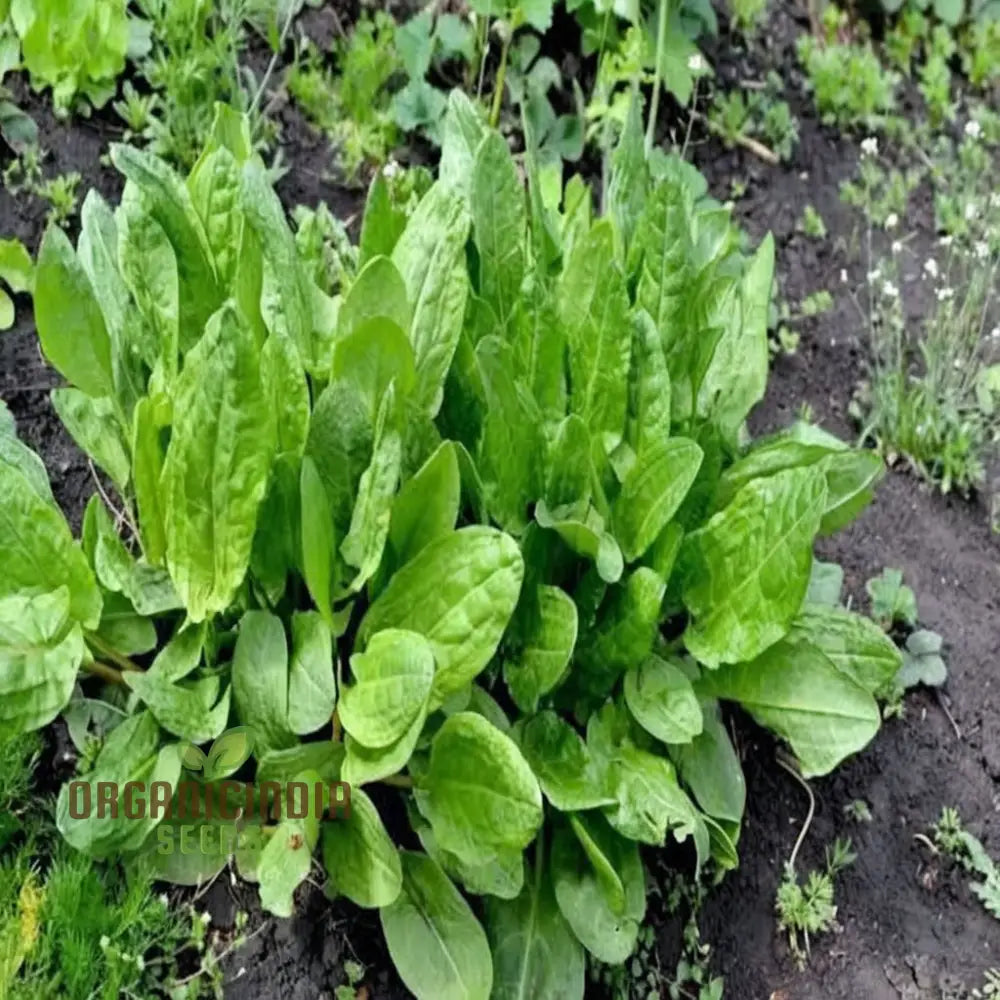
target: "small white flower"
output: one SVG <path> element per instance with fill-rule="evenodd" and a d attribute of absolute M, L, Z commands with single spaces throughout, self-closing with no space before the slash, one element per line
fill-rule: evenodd
<path fill-rule="evenodd" d="M 211 914 L 207 911 L 205 911 L 200 914 L 200 920 L 204 925 L 208 925 L 211 921 Z"/>
<path fill-rule="evenodd" d="M 878 281 L 881 277 L 881 272 L 879 268 L 875 268 L 868 273 L 868 279 L 869 283 L 873 284 Z"/>
<path fill-rule="evenodd" d="M 100 946 L 103 950 L 107 950 L 110 946 L 111 942 L 108 935 L 102 935 L 99 941 Z"/>
<path fill-rule="evenodd" d="M 887 298 L 897 298 L 899 295 L 899 289 L 890 281 L 884 281 L 882 288 L 882 293 Z"/>
<path fill-rule="evenodd" d="M 932 278 L 937 278 L 939 274 L 939 268 L 936 260 L 932 258 L 928 258 L 924 264 L 924 270 L 926 274 Z"/>
<path fill-rule="evenodd" d="M 693 73 L 700 73 L 706 69 L 706 62 L 700 53 L 694 53 L 689 58 L 687 64 L 689 71 Z"/>
<path fill-rule="evenodd" d="M 964 130 L 965 135 L 976 140 L 981 136 L 982 130 L 980 123 L 974 119 L 966 123 Z"/>
<path fill-rule="evenodd" d="M 161 905 L 165 907 L 169 906 L 169 899 L 166 893 L 162 893 L 158 898 Z"/>
<path fill-rule="evenodd" d="M 398 162 L 392 159 L 390 159 L 385 165 L 382 170 L 382 173 L 385 178 L 391 179 L 397 176 L 401 173 L 401 168 Z"/>
<path fill-rule="evenodd" d="M 898 240 L 894 240 L 891 245 L 891 250 L 894 255 L 897 255 L 901 253 L 903 246 L 902 242 Z"/>
<path fill-rule="evenodd" d="M 873 136 L 869 136 L 862 141 L 861 146 L 862 155 L 875 157 L 878 153 L 878 142 L 877 138 Z"/>
<path fill-rule="evenodd" d="M 989 245 L 984 241 L 977 241 L 974 246 L 974 252 L 977 259 L 984 260 L 989 256 Z"/>
<path fill-rule="evenodd" d="M 888 231 L 896 228 L 899 222 L 898 215 L 893 212 L 885 219 L 885 227 Z"/>
<path fill-rule="evenodd" d="M 945 286 L 937 290 L 937 297 L 938 301 L 943 302 L 951 300 L 954 296 L 954 290 L 950 287 Z"/>
<path fill-rule="evenodd" d="M 946 235 L 939 239 L 939 245 L 942 247 L 947 248 L 951 246 L 954 238 L 950 235 Z"/>
<path fill-rule="evenodd" d="M 971 202 L 966 205 L 964 214 L 966 221 L 971 221 L 975 218 L 977 210 L 975 203 Z"/>
<path fill-rule="evenodd" d="M 995 326 L 989 334 L 989 338 L 995 341 L 1000 340 L 1000 326 Z"/>
<path fill-rule="evenodd" d="M 848 273 L 846 269 L 842 268 L 840 272 L 840 280 L 842 284 L 847 284 L 848 280 Z"/>
<path fill-rule="evenodd" d="M 989 204 L 991 208 L 1000 208 L 1000 192 L 991 194 L 989 200 Z"/>

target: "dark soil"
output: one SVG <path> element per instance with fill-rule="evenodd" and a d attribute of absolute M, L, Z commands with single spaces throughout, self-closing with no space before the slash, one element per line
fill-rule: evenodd
<path fill-rule="evenodd" d="M 1000 544 L 990 532 L 983 503 L 941 496 L 901 467 L 889 473 L 873 505 L 853 527 L 821 545 L 821 555 L 842 563 L 854 603 L 865 607 L 864 581 L 886 566 L 900 567 L 917 595 L 923 624 L 946 637 L 950 675 L 943 694 L 919 693 L 907 699 L 905 718 L 889 722 L 872 746 L 829 778 L 813 782 L 818 812 L 800 855 L 799 871 L 823 864 L 823 846 L 838 836 L 851 835 L 859 858 L 837 881 L 839 930 L 814 941 L 808 969 L 798 972 L 772 913 L 775 890 L 807 811 L 806 793 L 774 760 L 774 743 L 744 719 L 735 723 L 750 791 L 739 868 L 711 893 L 701 916 L 702 939 L 712 945 L 711 970 L 725 977 L 729 1000 L 940 1000 L 963 997 L 1000 958 L 1000 925 L 985 914 L 960 875 L 918 841 L 946 805 L 954 806 L 996 857 L 1000 851 Z M 777 238 L 781 291 L 792 304 L 822 287 L 834 294 L 834 310 L 804 326 L 798 354 L 777 358 L 767 398 L 752 417 L 757 434 L 785 426 L 806 402 L 826 428 L 849 438 L 854 432 L 845 411 L 864 368 L 864 327 L 848 292 L 864 271 L 851 266 L 848 285 L 839 277 L 855 238 L 857 216 L 838 200 L 838 184 L 854 170 L 857 144 L 819 126 L 799 90 L 792 44 L 800 12 L 781 7 L 752 55 L 732 51 L 725 37 L 711 56 L 726 81 L 762 77 L 762 66 L 784 67 L 790 100 L 800 120 L 801 141 L 792 164 L 772 168 L 742 151 L 730 151 L 696 133 L 690 152 L 719 198 L 728 199 L 733 178 L 748 184 L 736 211 L 756 241 L 769 229 Z M 238 908 L 250 912 L 250 940 L 226 959 L 227 996 L 235 1000 L 331 1000 L 349 959 L 363 962 L 368 1000 L 393 1000 L 407 995 L 390 966 L 376 915 L 326 901 L 318 886 L 301 891 L 297 916 L 285 922 L 261 914 L 253 887 L 233 884 L 226 873 L 196 903 L 208 909 L 221 942 L 230 939 Z M 21 299 L 15 331 L 0 336 L 0 395 L 12 409 L 23 438 L 43 456 L 60 502 L 75 525 L 94 486 L 93 475 L 52 411 L 47 392 L 61 380 L 40 358 L 27 299 Z M 83 176 L 81 194 L 93 185 L 115 199 L 121 184 L 99 157 L 121 131 L 109 113 L 61 124 L 47 111 L 47 101 L 24 92 L 21 103 L 38 119 L 51 173 L 77 169 Z M 330 153 L 291 106 L 280 108 L 284 159 L 291 169 L 278 186 L 286 207 L 326 200 L 341 218 L 356 220 L 364 195 L 329 180 Z M 18 236 L 35 252 L 44 226 L 44 205 L 0 189 L 0 236 Z M 810 240 L 795 230 L 805 203 L 816 206 L 831 233 L 825 241 Z M 679 922 L 670 919 L 660 929 L 660 952 L 665 967 L 677 959 Z M 855 799 L 867 801 L 873 822 L 851 821 L 843 808 Z M 321 12 L 310 15 L 309 30 L 331 31 L 332 19 Z M 930 211 L 907 224 L 930 226 Z"/>

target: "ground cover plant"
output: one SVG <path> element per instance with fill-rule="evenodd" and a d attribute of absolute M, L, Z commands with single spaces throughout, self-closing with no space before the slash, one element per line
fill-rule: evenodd
<path fill-rule="evenodd" d="M 766 385 L 773 246 L 768 238 L 751 254 L 696 172 L 675 157 L 647 157 L 637 103 L 613 159 L 605 216 L 595 215 L 586 183 L 571 177 L 562 193 L 543 188 L 529 147 L 526 190 L 506 144 L 458 91 L 450 99 L 438 180 L 404 211 L 380 174 L 369 193 L 354 272 L 331 297 L 317 286 L 252 145 L 246 120 L 220 107 L 210 142 L 185 180 L 147 151 L 111 149 L 127 184 L 117 210 L 89 192 L 77 247 L 51 226 L 39 251 L 33 294 L 40 346 L 70 385 L 52 396 L 66 427 L 114 487 L 90 500 L 78 542 L 53 504 L 44 468 L 4 421 L 3 504 L 4 735 L 31 731 L 67 712 L 95 801 L 99 782 L 178 781 L 184 768 L 210 794 L 246 794 L 244 780 L 344 780 L 353 787 L 348 818 L 246 811 L 234 863 L 273 914 L 288 915 L 319 847 L 330 893 L 376 909 L 400 977 L 418 997 L 503 995 L 529 981 L 534 996 L 583 995 L 584 953 L 617 964 L 632 954 L 646 907 L 641 844 L 689 843 L 693 868 L 719 875 L 736 864 L 745 791 L 740 764 L 720 715 L 720 703 L 735 702 L 788 743 L 804 776 L 825 774 L 873 739 L 882 720 L 874 694 L 899 673 L 901 655 L 868 618 L 808 600 L 814 539 L 846 524 L 869 502 L 882 462 L 805 423 L 749 446 L 740 428 Z M 95 857 L 143 858 L 164 879 L 195 884 L 230 862 L 234 845 L 204 834 L 194 854 L 161 849 L 178 835 L 179 817 L 76 816 L 64 786 L 56 816 L 70 845 Z M 246 727 L 251 749 L 204 769 L 191 748 L 215 741 L 230 724 Z M 398 850 L 403 814 L 424 850 Z M 196 825 L 218 832 L 222 819 L 201 814 Z M 473 911 L 458 887 L 485 900 Z"/>

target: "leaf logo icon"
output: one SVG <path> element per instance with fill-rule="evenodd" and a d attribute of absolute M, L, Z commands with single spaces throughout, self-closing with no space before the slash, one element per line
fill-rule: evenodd
<path fill-rule="evenodd" d="M 193 771 L 203 771 L 205 780 L 212 781 L 232 775 L 251 756 L 253 747 L 252 736 L 248 727 L 238 726 L 225 732 L 214 742 L 207 755 L 197 747 L 190 743 L 185 749 L 182 757 L 184 767 Z"/>

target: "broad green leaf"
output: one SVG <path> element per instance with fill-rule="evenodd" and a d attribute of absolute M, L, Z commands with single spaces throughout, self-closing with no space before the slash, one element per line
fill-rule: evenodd
<path fill-rule="evenodd" d="M 389 746 L 381 748 L 368 748 L 356 740 L 348 732 L 344 742 L 346 753 L 340 777 L 353 788 L 384 779 L 403 770 L 411 758 L 421 735 L 427 716 L 426 708 L 422 708 L 404 734 Z"/>
<path fill-rule="evenodd" d="M 73 539 L 63 514 L 49 501 L 38 494 L 30 481 L 13 466 L 0 462 L 0 550 L 3 554 L 3 573 L 0 577 L 0 597 L 15 594 L 27 595 L 53 592 L 64 586 L 69 591 L 70 617 L 86 628 L 97 629 L 100 620 L 102 603 L 100 591 L 84 553 Z"/>
<path fill-rule="evenodd" d="M 656 446 L 669 439 L 671 428 L 671 381 L 659 333 L 646 311 L 638 310 L 633 321 L 632 355 L 629 388 L 629 419 L 626 439 L 638 457 L 643 456 L 648 448 Z"/>
<path fill-rule="evenodd" d="M 27 249 L 21 241 L 16 239 L 1 239 L 0 244 L 0 278 L 7 284 L 11 291 L 18 294 L 32 291 L 34 277 L 34 264 Z"/>
<path fill-rule="evenodd" d="M 814 604 L 836 607 L 840 605 L 844 581 L 844 570 L 837 562 L 825 562 L 814 559 L 809 584 L 804 602 L 805 605 Z"/>
<path fill-rule="evenodd" d="M 349 336 L 370 321 L 379 318 L 387 320 L 406 334 L 410 327 L 412 316 L 410 304 L 407 297 L 407 289 L 399 272 L 389 256 L 377 256 L 366 263 L 352 284 L 342 302 L 338 318 L 339 330 L 341 338 Z"/>
<path fill-rule="evenodd" d="M 506 530 L 517 533 L 523 530 L 527 523 L 528 507 L 541 491 L 539 460 L 543 453 L 542 424 L 541 415 L 533 398 L 526 388 L 514 379 L 514 362 L 511 347 L 496 337 L 482 338 L 475 351 L 487 400 L 487 407 L 480 446 L 478 467 L 483 479 L 488 507 L 494 520 Z"/>
<path fill-rule="evenodd" d="M 202 886 L 210 883 L 229 862 L 237 842 L 237 837 L 245 835 L 242 831 L 238 834 L 233 820 L 173 816 L 164 818 L 156 829 L 156 836 L 149 840 L 142 853 L 143 861 L 149 865 L 155 879 L 176 885 L 191 886 Z"/>
<path fill-rule="evenodd" d="M 85 650 L 82 634 L 78 625 L 69 620 L 69 592 L 65 586 L 50 593 L 31 596 L 16 594 L 0 598 L 0 737 L 4 740 L 41 728 L 51 722 L 69 702 Z"/>
<path fill-rule="evenodd" d="M 194 207 L 202 222 L 221 288 L 230 288 L 235 275 L 244 221 L 239 202 L 240 186 L 240 165 L 232 152 L 223 145 L 202 155 L 187 179 L 187 184 Z"/>
<path fill-rule="evenodd" d="M 580 735 L 554 711 L 545 711 L 526 721 L 520 733 L 519 747 L 532 769 L 546 798 L 560 811 L 569 812 L 596 808 L 614 803 L 613 797 L 608 795 L 603 785 L 603 777 L 591 760 L 589 750 Z"/>
<path fill-rule="evenodd" d="M 617 145 L 611 156 L 611 169 L 608 184 L 607 200 L 609 213 L 615 221 L 619 248 L 618 260 L 623 264 L 627 259 L 631 242 L 646 202 L 649 183 L 649 172 L 646 160 L 642 120 L 643 100 L 640 90 L 636 87 L 630 96 L 628 114 Z M 669 411 L 669 395 L 666 403 Z"/>
<path fill-rule="evenodd" d="M 194 336 L 205 327 L 210 317 L 222 305 L 224 293 L 218 282 L 206 233 L 186 186 L 170 167 L 147 151 L 124 145 L 112 144 L 111 157 L 114 164 L 143 194 L 148 202 L 150 216 L 163 229 L 176 255 L 179 284 L 180 330 L 183 336 Z"/>
<path fill-rule="evenodd" d="M 8 466 L 11 471 L 20 473 L 27 481 L 38 497 L 56 507 L 47 471 L 41 458 L 17 437 L 17 430 L 12 416 L 4 403 L 0 399 L 0 464 Z"/>
<path fill-rule="evenodd" d="M 430 643 L 419 634 L 397 629 L 388 629 L 373 634 L 364 651 L 351 656 L 351 669 L 356 682 L 341 689 L 338 712 L 347 732 L 358 742 L 371 749 L 387 748 L 401 739 L 425 711 L 434 678 L 434 656 Z"/>
<path fill-rule="evenodd" d="M 314 771 L 322 781 L 329 782 L 339 781 L 341 777 L 341 769 L 345 754 L 344 745 L 330 740 L 302 743 L 282 750 L 268 751 L 258 757 L 257 781 L 261 783 L 265 781 L 290 782 L 302 771 Z"/>
<path fill-rule="evenodd" d="M 295 889 L 308 877 L 312 863 L 312 855 L 319 838 L 321 817 L 317 813 L 313 789 L 320 776 L 307 770 L 295 778 L 307 786 L 304 818 L 284 816 L 262 850 L 257 867 L 257 875 L 260 885 L 260 901 L 263 909 L 279 917 L 291 917 L 294 908 L 293 897 Z"/>
<path fill-rule="evenodd" d="M 458 87 L 449 93 L 447 110 L 442 124 L 442 145 L 439 169 L 439 175 L 442 182 L 470 197 L 477 152 L 487 131 L 483 116 L 466 94 Z"/>
<path fill-rule="evenodd" d="M 363 217 L 359 245 L 359 268 L 363 268 L 371 261 L 379 256 L 390 256 L 405 227 L 407 219 L 405 211 L 394 204 L 387 179 L 379 170 L 373 178 L 367 197 Z"/>
<path fill-rule="evenodd" d="M 546 463 L 546 478 L 543 495 L 546 508 L 555 510 L 561 507 L 573 507 L 590 502 L 592 490 L 592 479 L 591 438 L 585 422 L 577 415 L 571 414 L 560 422 L 548 451 Z"/>
<path fill-rule="evenodd" d="M 506 141 L 498 132 L 490 130 L 476 152 L 471 182 L 471 208 L 474 238 L 479 253 L 480 273 L 480 295 L 493 309 L 501 323 L 506 326 L 513 312 L 525 272 L 525 240 L 527 221 L 524 189 Z"/>
<path fill-rule="evenodd" d="M 437 665 L 430 706 L 436 707 L 475 678 L 491 659 L 517 604 L 525 567 L 516 543 L 509 536 L 488 527 L 468 527 L 436 539 L 396 573 L 368 611 L 359 629 L 362 640 L 386 628 L 402 628 L 423 635 L 431 645 Z"/>
<path fill-rule="evenodd" d="M 440 445 L 414 476 L 404 483 L 393 503 L 388 540 L 398 567 L 404 565 L 418 554 L 431 542 L 453 531 L 457 521 L 460 503 L 461 481 L 456 449 L 452 442 L 446 441 Z"/>
<path fill-rule="evenodd" d="M 785 635 L 808 587 L 812 558 L 812 546 L 826 505 L 827 489 L 824 475 L 817 467 L 789 469 L 764 479 L 753 480 L 739 491 L 730 505 L 710 519 L 705 527 L 687 536 L 682 547 L 683 600 L 693 617 L 684 634 L 687 649 L 701 662 L 710 667 L 752 659 Z"/>
<path fill-rule="evenodd" d="M 301 457 L 307 440 L 310 416 L 310 393 L 304 369 L 297 349 L 291 340 L 280 334 L 271 334 L 266 338 L 260 353 L 261 376 L 263 388 L 273 412 L 277 430 L 277 445 L 279 454 Z"/>
<path fill-rule="evenodd" d="M 555 531 L 571 550 L 593 561 L 602 579 L 608 583 L 615 583 L 621 578 L 624 568 L 623 556 L 616 540 L 605 528 L 604 521 L 593 507 L 588 507 L 582 517 L 574 504 L 550 510 L 542 500 L 535 506 L 535 519 L 541 527 Z"/>
<path fill-rule="evenodd" d="M 138 849 L 163 816 L 151 807 L 150 796 L 153 784 L 159 781 L 176 788 L 181 771 L 182 748 L 177 744 L 162 746 L 159 727 L 150 712 L 141 712 L 126 719 L 111 732 L 97 757 L 93 769 L 81 780 L 90 786 L 91 809 L 85 817 L 74 820 L 70 811 L 70 794 L 78 795 L 77 804 L 87 801 L 73 783 L 64 784 L 59 795 L 56 810 L 56 826 L 71 846 L 94 857 L 102 858 L 119 857 L 122 852 Z M 112 785 L 117 791 L 115 809 L 97 810 L 101 783 Z M 141 818 L 126 818 L 126 803 L 133 813 L 141 811 Z"/>
<path fill-rule="evenodd" d="M 409 221 L 392 254 L 392 260 L 403 277 L 413 314 L 409 335 L 415 354 L 417 379 L 414 398 L 415 405 L 433 417 L 438 412 L 445 378 L 455 352 L 461 333 L 468 287 L 464 250 L 469 230 L 469 218 L 461 197 L 439 180 L 423 198 Z"/>
<path fill-rule="evenodd" d="M 35 321 L 42 349 L 50 363 L 73 385 L 89 395 L 101 398 L 114 393 L 110 339 L 94 290 L 66 235 L 56 227 L 50 227 L 46 232 L 39 250 L 35 281 L 34 303 Z"/>
<path fill-rule="evenodd" d="M 610 221 L 600 221 L 574 248 L 561 278 L 558 291 L 559 319 L 567 338 L 570 380 L 570 408 L 585 420 L 592 433 L 600 436 L 607 450 L 612 450 L 623 437 L 626 418 L 631 345 L 631 331 L 628 315 L 629 304 L 624 278 L 614 258 L 614 231 Z"/>
<path fill-rule="evenodd" d="M 209 676 L 193 682 L 171 683 L 151 671 L 144 673 L 128 672 L 124 674 L 125 683 L 146 705 L 158 723 L 171 734 L 196 744 L 205 743 L 218 737 L 225 728 L 229 714 L 231 688 L 227 688 L 220 699 L 219 695 L 220 683 L 218 676 Z"/>
<path fill-rule="evenodd" d="M 359 591 L 378 569 L 389 533 L 392 503 L 399 482 L 402 444 L 398 423 L 395 391 L 390 386 L 382 400 L 376 425 L 371 463 L 361 476 L 349 530 L 340 546 L 340 552 L 345 562 L 358 570 L 349 588 L 353 591 Z"/>
<path fill-rule="evenodd" d="M 646 911 L 645 878 L 637 845 L 600 826 L 598 821 L 588 827 L 607 860 L 607 867 L 619 875 L 624 895 L 624 907 L 617 912 L 609 904 L 605 889 L 583 846 L 569 826 L 561 824 L 556 827 L 551 852 L 551 868 L 554 891 L 559 909 L 576 937 L 592 955 L 602 962 L 619 965 L 634 952 L 640 924 Z"/>
<path fill-rule="evenodd" d="M 660 610 L 666 588 L 662 578 L 649 567 L 639 567 L 621 584 L 614 589 L 595 626 L 580 638 L 577 649 L 578 677 L 574 677 L 586 692 L 603 698 L 621 675 L 634 665 L 644 660 L 652 648 L 660 618 Z"/>
<path fill-rule="evenodd" d="M 733 439 L 752 408 L 764 396 L 769 366 L 769 350 L 767 340 L 768 317 L 774 269 L 774 241 L 770 233 L 761 244 L 747 266 L 739 288 L 738 322 L 731 322 L 717 344 L 699 391 L 699 411 L 710 415 L 712 421 L 726 438 Z"/>
<path fill-rule="evenodd" d="M 516 374 L 532 393 L 538 405 L 546 416 L 556 420 L 561 419 L 566 411 L 566 389 L 564 368 L 565 334 L 558 322 L 556 306 L 552 290 L 542 275 L 529 272 L 516 305 L 514 314 L 509 326 L 516 365 Z"/>
<path fill-rule="evenodd" d="M 311 597 L 328 626 L 332 626 L 333 616 L 331 601 L 331 582 L 335 543 L 333 517 L 326 491 L 312 458 L 307 455 L 302 460 L 300 478 L 301 510 L 301 538 L 303 575 Z"/>
<path fill-rule="evenodd" d="M 258 357 L 250 330 L 230 305 L 213 317 L 203 338 L 188 356 L 176 385 L 174 426 L 161 477 L 165 500 L 168 568 L 192 621 L 198 622 L 228 607 L 248 568 L 259 506 L 264 496 L 274 444 L 274 427 L 262 388 Z"/>
<path fill-rule="evenodd" d="M 331 718 L 337 698 L 337 690 L 334 672 L 334 654 L 330 628 L 321 615 L 314 612 L 293 612 L 291 619 L 291 633 L 292 647 L 288 681 L 288 726 L 293 733 L 305 735 L 322 728 Z"/>
<path fill-rule="evenodd" d="M 739 759 L 721 719 L 717 702 L 707 702 L 702 705 L 704 729 L 690 742 L 670 747 L 670 753 L 681 779 L 690 790 L 699 806 L 704 812 L 718 820 L 739 823 L 743 817 L 746 795 L 746 783 Z"/>
<path fill-rule="evenodd" d="M 138 309 L 140 320 L 136 327 L 136 347 L 147 366 L 153 368 L 162 360 L 166 376 L 173 378 L 178 370 L 178 352 L 185 353 L 200 337 L 204 327 L 185 327 L 182 332 L 180 321 L 180 289 L 177 258 L 167 234 L 150 212 L 149 206 L 133 188 L 133 196 L 124 198 L 119 210 L 119 245 L 118 254 L 123 278 Z"/>
<path fill-rule="evenodd" d="M 849 524 L 873 499 L 875 486 L 885 474 L 884 464 L 880 456 L 871 451 L 853 450 L 829 456 L 822 464 L 826 473 L 828 494 L 826 509 L 820 527 L 820 533 L 824 535 L 832 534 Z"/>
<path fill-rule="evenodd" d="M 943 643 L 942 637 L 937 633 L 920 628 L 908 636 L 902 655 L 902 664 L 894 679 L 895 684 L 905 690 L 921 684 L 932 687 L 938 687 L 944 684 L 948 675 L 948 668 L 941 654 Z"/>
<path fill-rule="evenodd" d="M 644 449 L 625 478 L 613 509 L 615 533 L 626 559 L 633 561 L 644 555 L 677 511 L 694 481 L 702 461 L 702 451 L 696 443 L 685 438 L 667 438 Z"/>
<path fill-rule="evenodd" d="M 280 619 L 266 611 L 247 611 L 241 621 L 232 660 L 232 688 L 236 713 L 241 722 L 250 728 L 258 752 L 290 747 L 296 742 L 289 726 L 288 688 L 289 684 L 288 654 L 285 633 Z"/>
<path fill-rule="evenodd" d="M 96 398 L 73 388 L 58 388 L 53 391 L 51 396 L 54 409 L 65 427 L 79 447 L 108 475 L 121 494 L 125 493 L 130 477 L 130 458 L 122 439 L 113 404 L 106 398 Z"/>
<path fill-rule="evenodd" d="M 493 1000 L 583 1000 L 586 966 L 584 952 L 559 910 L 548 872 L 539 866 L 534 872 L 529 871 L 521 894 L 513 901 L 489 899 L 486 906 L 487 930 L 492 950 L 494 971 Z"/>
<path fill-rule="evenodd" d="M 679 666 L 654 655 L 626 673 L 624 685 L 625 700 L 632 715 L 646 731 L 665 743 L 687 743 L 702 732 L 703 724 L 702 711 L 690 680 Z"/>
<path fill-rule="evenodd" d="M 839 670 L 874 696 L 897 675 L 902 663 L 902 657 L 894 642 L 869 618 L 841 608 L 805 605 L 794 621 L 787 639 L 791 642 L 804 642 L 822 652 Z"/>
<path fill-rule="evenodd" d="M 163 647 L 157 655 L 147 673 L 158 677 L 166 682 L 177 682 L 191 674 L 201 663 L 206 634 L 205 626 L 188 625 L 179 630 Z"/>
<path fill-rule="evenodd" d="M 322 834 L 323 859 L 328 878 L 327 893 L 331 898 L 337 895 L 345 896 L 357 905 L 366 908 L 387 907 L 397 899 L 402 888 L 402 868 L 399 853 L 385 829 L 375 805 L 360 788 L 352 791 L 350 815 L 324 824 Z"/>
<path fill-rule="evenodd" d="M 531 769 L 514 742 L 481 716 L 471 712 L 462 712 L 448 718 L 434 737 L 428 770 L 420 779 L 417 795 L 421 811 L 429 819 L 438 845 L 469 863 L 486 863 L 498 852 L 507 849 L 523 849 L 532 841 L 541 825 L 543 816 L 541 791 Z"/>
<path fill-rule="evenodd" d="M 493 979 L 492 961 L 486 935 L 468 905 L 437 863 L 422 853 L 406 852 L 401 854 L 403 881 L 402 891 L 394 902 L 380 911 L 381 924 L 392 961 L 403 982 L 418 1000 L 490 1000 Z"/>
<path fill-rule="evenodd" d="M 578 627 L 578 615 L 575 603 L 561 588 L 544 585 L 538 587 L 520 636 L 520 646 L 504 662 L 504 677 L 514 701 L 525 713 L 535 711 L 541 698 L 557 686 L 569 666 L 576 642 Z"/>
<path fill-rule="evenodd" d="M 821 776 L 830 772 L 847 757 L 863 749 L 877 733 L 881 720 L 879 709 L 872 695 L 848 675 L 840 670 L 823 650 L 810 643 L 789 638 L 777 643 L 750 662 L 727 666 L 705 677 L 704 682 L 713 696 L 739 702 L 759 723 L 787 741 L 798 759 L 805 777 Z"/>

